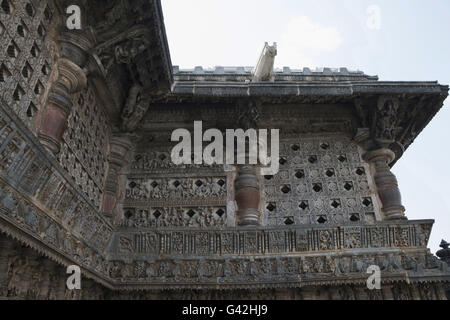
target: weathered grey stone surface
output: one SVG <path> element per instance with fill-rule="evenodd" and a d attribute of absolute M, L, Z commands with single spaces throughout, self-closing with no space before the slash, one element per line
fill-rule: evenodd
<path fill-rule="evenodd" d="M 83 8 L 83 31 L 68 31 L 64 26 L 66 1 L 3 0 L 0 7 L 0 265 L 0 298 L 15 299 L 424 299 L 444 299 L 450 278 L 446 243 L 437 258 L 426 248 L 434 220 L 409 221 L 400 198 L 401 184 L 389 170 L 441 108 L 449 89 L 435 82 L 382 82 L 376 77 L 344 69 L 296 70 L 287 68 L 276 70 L 262 81 L 254 81 L 251 67 L 182 70 L 172 68 L 159 1 L 69 1 Z M 192 131 L 195 120 L 202 120 L 204 129 L 280 128 L 280 172 L 274 176 L 261 176 L 257 167 L 236 168 L 216 165 L 174 165 L 170 159 L 172 130 L 182 127 Z M 66 290 L 66 265 L 80 265 L 83 276 L 82 291 Z M 366 286 L 369 265 L 378 265 L 382 273 L 382 290 L 370 291 Z"/>

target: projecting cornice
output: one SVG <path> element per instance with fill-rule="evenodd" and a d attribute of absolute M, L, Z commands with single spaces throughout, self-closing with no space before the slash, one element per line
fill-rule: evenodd
<path fill-rule="evenodd" d="M 176 73 L 176 80 L 172 88 L 172 93 L 165 99 L 163 103 L 190 103 L 213 104 L 217 103 L 228 104 L 235 104 L 242 100 L 255 99 L 266 105 L 323 105 L 348 104 L 354 108 L 354 112 L 359 122 L 358 127 L 362 129 L 355 133 L 356 139 L 370 149 L 377 147 L 390 147 L 395 153 L 397 161 L 404 152 L 442 107 L 444 102 L 448 95 L 449 87 L 435 82 L 392 82 L 369 80 L 364 74 L 358 73 L 353 74 L 358 80 L 339 80 L 340 71 L 326 80 L 314 81 L 310 80 L 283 81 L 280 74 L 276 77 L 275 82 L 259 82 L 254 83 L 239 81 L 208 81 L 200 75 L 193 73 L 181 76 Z M 389 106 L 391 101 L 393 108 L 388 112 L 383 109 L 385 104 Z M 378 137 L 390 130 L 392 131 L 390 137 Z M 324 77 L 324 71 L 308 77 Z M 218 76 L 215 71 L 211 76 Z M 300 72 L 295 77 L 301 77 Z M 232 78 L 238 77 L 235 73 Z M 187 81 L 185 77 L 192 78 Z"/>

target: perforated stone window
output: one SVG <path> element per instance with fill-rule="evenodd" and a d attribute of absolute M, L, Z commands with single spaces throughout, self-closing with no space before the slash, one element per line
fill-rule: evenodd
<path fill-rule="evenodd" d="M 312 155 L 308 157 L 308 162 L 312 164 L 314 164 L 318 162 L 318 157 L 316 155 Z"/>
<path fill-rule="evenodd" d="M 63 137 L 63 143 L 60 155 L 58 156 L 61 163 L 68 168 L 69 174 L 83 187 L 83 191 L 87 194 L 96 207 L 100 207 L 108 165 L 108 150 L 110 131 L 105 111 L 97 103 L 97 97 L 89 82 L 88 86 L 80 92 L 72 95 L 72 111 L 69 116 L 68 121 L 68 127 Z M 67 161 L 66 153 L 69 156 Z"/>
<path fill-rule="evenodd" d="M 363 198 L 362 202 L 365 207 L 371 207 L 372 205 L 372 199 L 370 198 Z"/>
<path fill-rule="evenodd" d="M 301 179 L 305 178 L 305 174 L 304 170 L 296 170 L 295 176 L 297 179 Z"/>
<path fill-rule="evenodd" d="M 124 214 L 127 219 L 131 219 L 133 217 L 134 213 L 135 212 L 131 209 L 128 209 L 127 211 L 126 209 Z"/>
<path fill-rule="evenodd" d="M 344 189 L 348 191 L 354 190 L 353 189 L 353 182 L 349 181 L 348 181 L 344 183 Z"/>
<path fill-rule="evenodd" d="M 197 180 L 195 183 L 195 184 L 197 187 L 201 187 L 203 184 L 204 183 L 200 180 Z"/>
<path fill-rule="evenodd" d="M 157 219 L 162 216 L 162 214 L 159 210 L 155 210 L 153 213 L 153 216 Z"/>
<path fill-rule="evenodd" d="M 322 191 L 323 190 L 322 185 L 321 183 L 314 183 L 312 188 L 314 192 L 318 193 Z"/>
<path fill-rule="evenodd" d="M 33 102 L 30 102 L 29 106 L 27 110 L 27 113 L 26 113 L 29 118 L 33 118 L 37 113 L 38 109 L 37 108 L 34 104 Z"/>
<path fill-rule="evenodd" d="M 291 187 L 288 185 L 283 185 L 281 188 L 281 190 L 283 194 L 287 194 L 291 192 Z"/>
<path fill-rule="evenodd" d="M 1 3 L 1 8 L 4 14 L 9 14 L 9 15 L 13 13 L 14 9 L 14 8 L 10 0 L 2 0 Z"/>
<path fill-rule="evenodd" d="M 196 214 L 196 212 L 195 211 L 191 209 L 191 210 L 188 211 L 187 214 L 190 218 L 194 217 Z"/>
<path fill-rule="evenodd" d="M 362 161 L 359 148 L 347 137 L 333 136 L 335 137 L 305 137 L 298 141 L 289 140 L 281 141 L 280 149 L 287 162 L 276 176 L 263 179 L 263 191 L 266 204 L 275 203 L 279 204 L 276 211 L 272 212 L 266 208 L 265 213 L 268 217 L 267 221 L 269 225 L 284 225 L 285 217 L 293 216 L 294 224 L 303 224 L 318 223 L 320 216 L 325 220 L 321 223 L 348 223 L 353 213 L 358 213 L 360 221 L 372 221 L 376 219 L 373 213 L 374 206 L 367 203 L 364 199 L 374 199 Z M 277 192 L 287 185 L 292 189 L 289 193 Z M 309 161 L 311 156 L 317 156 L 317 162 Z M 295 146 L 299 145 L 299 151 Z M 277 214 L 283 214 L 282 218 Z"/>
<path fill-rule="evenodd" d="M 25 38 L 28 34 L 28 29 L 24 22 L 22 20 L 21 22 L 17 27 L 17 33 L 20 37 Z"/>
<path fill-rule="evenodd" d="M 33 6 L 30 2 L 28 2 L 25 7 L 26 12 L 30 18 L 34 17 L 35 13 L 35 10 Z"/>
<path fill-rule="evenodd" d="M 177 180 L 173 182 L 173 186 L 176 188 L 177 188 L 182 184 Z"/>
<path fill-rule="evenodd" d="M 46 33 L 46 29 L 45 28 L 41 23 L 38 27 L 37 31 L 38 35 L 42 38 L 45 37 Z"/>
<path fill-rule="evenodd" d="M 317 220 L 318 223 L 320 224 L 324 224 L 328 221 L 327 220 L 326 216 L 319 216 Z"/>
<path fill-rule="evenodd" d="M 225 213 L 226 212 L 222 209 L 220 209 L 216 211 L 216 213 L 219 217 L 223 217 L 223 216 Z"/>
<path fill-rule="evenodd" d="M 22 70 L 22 74 L 24 78 L 28 79 L 32 77 L 33 70 L 30 65 L 29 63 L 26 63 Z"/>
<path fill-rule="evenodd" d="M 13 97 L 13 102 L 10 106 L 27 127 L 33 128 L 41 107 L 46 102 L 41 100 L 52 69 L 55 64 L 54 58 L 53 39 L 46 36 L 49 30 L 56 30 L 56 19 L 45 20 L 44 8 L 48 8 L 49 12 L 53 10 L 54 2 L 45 0 L 35 1 L 23 1 L 1 0 L 0 5 L 0 47 L 6 49 L 0 51 L 0 61 L 5 66 L 0 77 L 0 92 L 7 92 L 6 97 Z M 25 93 L 21 94 L 22 89 Z M 17 90 L 19 85 L 21 89 Z"/>
<path fill-rule="evenodd" d="M 331 207 L 335 208 L 336 209 L 340 207 L 341 207 L 341 203 L 340 199 L 333 199 L 331 202 Z"/>
<path fill-rule="evenodd" d="M 330 144 L 326 142 L 322 142 L 324 143 L 321 143 L 320 147 L 322 150 L 326 150 L 330 149 Z"/>
<path fill-rule="evenodd" d="M 294 217 L 287 217 L 286 219 L 285 217 L 284 224 L 287 225 L 292 225 L 296 222 L 294 222 Z"/>
<path fill-rule="evenodd" d="M 31 56 L 35 58 L 39 56 L 40 54 L 40 50 L 37 44 L 35 43 L 34 43 L 30 50 L 30 52 Z"/>
<path fill-rule="evenodd" d="M 334 176 L 335 176 L 335 170 L 331 168 L 328 168 L 327 170 L 326 168 L 325 175 L 330 178 Z"/>
<path fill-rule="evenodd" d="M 158 183 L 155 181 L 154 180 L 151 184 L 151 187 L 154 188 L 158 187 Z"/>
<path fill-rule="evenodd" d="M 0 82 L 5 82 L 7 78 L 8 78 L 12 75 L 11 74 L 7 68 L 4 64 L 1 64 L 0 67 Z"/>
<path fill-rule="evenodd" d="M 274 203 L 269 203 L 266 208 L 268 211 L 273 212 L 276 208 L 276 204 Z"/>
<path fill-rule="evenodd" d="M 7 49 L 8 56 L 11 58 L 17 58 L 19 54 L 20 51 L 18 46 L 17 45 L 14 41 L 11 41 L 11 42 Z"/>
<path fill-rule="evenodd" d="M 133 181 L 129 183 L 129 187 L 133 189 L 134 188 L 138 185 Z"/>
<path fill-rule="evenodd" d="M 25 92 L 20 85 L 17 85 L 17 86 L 13 94 L 13 97 L 15 101 L 21 101 L 22 97 L 25 93 Z"/>
<path fill-rule="evenodd" d="M 299 206 L 302 210 L 306 210 L 309 208 L 309 204 L 308 201 L 304 200 L 306 201 L 301 201 L 299 205 Z"/>

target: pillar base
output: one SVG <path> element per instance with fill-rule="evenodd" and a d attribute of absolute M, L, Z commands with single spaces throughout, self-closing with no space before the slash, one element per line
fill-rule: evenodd
<path fill-rule="evenodd" d="M 396 206 L 394 207 L 384 208 L 382 209 L 385 214 L 386 218 L 386 220 L 392 221 L 393 220 L 408 220 L 406 216 L 405 215 L 405 207 L 401 206 Z"/>
<path fill-rule="evenodd" d="M 240 226 L 259 226 L 261 225 L 260 218 L 260 213 L 258 210 L 254 209 L 247 209 L 245 210 L 239 210 L 237 213 L 238 217 L 240 217 L 240 221 L 239 219 L 238 224 Z"/>

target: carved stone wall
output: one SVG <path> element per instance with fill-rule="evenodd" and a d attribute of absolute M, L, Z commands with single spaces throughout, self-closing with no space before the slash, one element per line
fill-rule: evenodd
<path fill-rule="evenodd" d="M 225 82 L 203 83 L 205 76 L 180 75 L 171 92 L 172 74 L 159 1 L 136 0 L 132 3 L 117 0 L 99 5 L 84 0 L 86 13 L 83 23 L 92 27 L 79 32 L 57 32 L 64 19 L 58 13 L 68 1 L 34 0 L 0 0 L 0 298 L 17 299 L 111 299 L 123 298 L 234 299 L 444 299 L 450 276 L 449 266 L 432 255 L 426 247 L 433 221 L 408 221 L 404 219 L 399 193 L 394 202 L 385 197 L 398 190 L 396 178 L 389 174 L 389 153 L 401 156 L 403 145 L 408 146 L 442 105 L 449 88 L 433 83 L 387 84 L 361 74 L 333 73 L 282 75 L 273 83 L 246 83 L 245 75 L 227 74 Z M 176 166 L 171 161 L 170 131 L 185 126 L 190 129 L 194 120 L 203 120 L 205 127 L 223 129 L 239 127 L 281 128 L 280 171 L 276 176 L 255 177 L 260 179 L 254 209 L 261 198 L 262 226 L 246 227 L 236 223 L 234 183 L 240 175 L 227 166 L 186 165 Z M 81 292 L 65 290 L 65 265 L 80 265 L 84 278 Z M 382 291 L 366 291 L 367 267 L 373 263 L 382 269 Z M 396 149 L 390 152 L 383 149 L 364 157 L 374 166 L 363 161 L 362 147 L 372 152 L 375 146 Z M 386 96 L 383 91 L 398 90 L 400 99 Z M 256 106 L 248 112 L 241 107 Z M 208 77 L 219 80 L 226 75 Z"/>
<path fill-rule="evenodd" d="M 280 171 L 276 176 L 264 176 L 265 219 L 268 225 L 337 224 L 353 222 L 373 223 L 378 220 L 379 208 L 376 195 L 371 185 L 371 179 L 369 167 L 362 161 L 360 151 L 357 145 L 351 142 L 350 138 L 343 136 L 324 135 L 318 137 L 304 136 L 294 140 L 285 140 L 280 143 Z"/>
<path fill-rule="evenodd" d="M 369 290 L 362 284 L 347 284 L 312 286 L 306 285 L 298 288 L 244 289 L 217 290 L 213 289 L 183 289 L 169 291 L 165 290 L 113 291 L 83 276 L 81 278 L 81 290 L 68 290 L 66 286 L 67 275 L 66 268 L 28 247 L 22 245 L 0 233 L 0 299 L 8 299 L 21 300 L 27 299 L 48 300 L 69 300 L 146 299 L 209 300 L 302 300 L 306 299 L 325 300 L 445 300 L 445 294 L 442 285 L 438 283 L 422 283 L 408 284 L 404 281 L 399 281 L 383 284 L 382 290 Z M 342 267 L 334 265 L 334 259 L 317 258 L 306 258 L 297 262 L 294 258 L 289 262 L 274 260 L 257 260 L 248 264 L 244 262 L 235 266 L 228 261 L 223 266 L 218 274 L 222 279 L 241 273 L 255 276 L 255 272 L 269 272 L 287 278 L 293 277 L 295 273 L 314 272 L 331 272 L 340 273 Z M 125 268 L 119 272 L 120 276 L 128 277 L 128 272 L 144 277 L 160 274 L 165 274 L 168 279 L 175 276 L 182 277 L 186 274 L 195 277 L 200 273 L 206 278 L 217 266 L 208 262 L 203 265 L 193 261 L 172 272 L 167 265 L 151 265 L 144 263 L 137 264 L 133 269 Z M 407 270 L 414 267 L 410 262 L 406 264 L 400 259 L 391 258 L 385 261 L 385 271 L 390 269 L 396 271 L 406 266 Z M 349 275 L 357 272 L 369 258 L 365 256 L 362 261 L 355 257 L 349 257 L 349 262 L 353 262 L 345 272 Z M 114 265 L 111 270 L 114 275 L 119 271 Z M 426 264 L 426 268 L 433 268 L 431 264 Z M 378 259 L 384 259 L 380 255 Z"/>
<path fill-rule="evenodd" d="M 58 14 L 53 2 L 45 0 L 39 1 L 19 1 L 5 0 L 1 2 L 0 13 L 0 95 L 8 104 L 25 124 L 33 131 L 35 123 L 38 119 L 39 112 L 46 99 L 46 93 L 50 85 L 49 81 L 55 62 L 57 51 L 55 43 L 55 26 L 58 21 Z"/>

